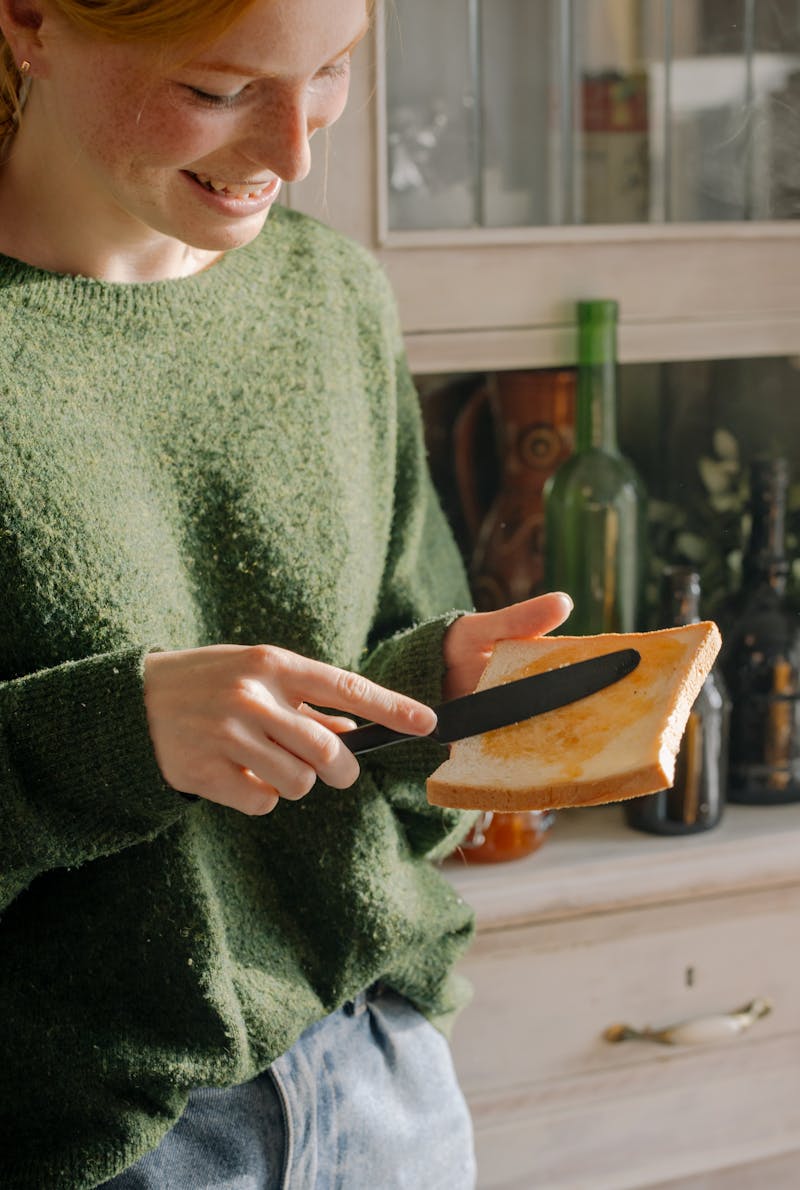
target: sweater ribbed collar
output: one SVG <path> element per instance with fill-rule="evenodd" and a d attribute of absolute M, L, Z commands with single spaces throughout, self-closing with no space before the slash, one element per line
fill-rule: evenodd
<path fill-rule="evenodd" d="M 282 237 L 279 228 L 282 221 L 276 210 L 259 237 L 246 246 L 228 251 L 211 267 L 195 275 L 161 281 L 121 283 L 44 270 L 0 253 L 0 299 L 4 289 L 13 289 L 13 303 L 30 310 L 66 321 L 77 322 L 117 319 L 127 323 L 172 316 L 179 319 L 190 310 L 195 317 L 201 308 L 214 317 L 231 314 L 231 295 L 241 286 L 244 292 L 253 279 L 255 258 L 261 257 L 261 276 L 265 279 L 265 240 Z"/>

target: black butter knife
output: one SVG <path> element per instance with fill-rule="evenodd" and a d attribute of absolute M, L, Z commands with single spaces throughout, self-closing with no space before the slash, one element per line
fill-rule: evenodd
<path fill-rule="evenodd" d="M 399 733 L 376 723 L 369 723 L 340 735 L 341 741 L 354 753 L 358 754 L 403 741 L 418 739 L 431 739 L 443 744 L 518 723 L 532 717 L 589 696 L 618 681 L 632 672 L 640 663 L 640 654 L 635 649 L 627 648 L 509 682 L 439 704 L 433 708 L 438 718 L 437 727 L 428 735 L 422 736 Z"/>

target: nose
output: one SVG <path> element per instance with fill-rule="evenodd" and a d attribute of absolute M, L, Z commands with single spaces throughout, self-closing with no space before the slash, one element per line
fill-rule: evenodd
<path fill-rule="evenodd" d="M 304 95 L 284 95 L 277 102 L 273 99 L 257 117 L 257 124 L 250 136 L 246 150 L 249 157 L 261 166 L 266 166 L 286 182 L 299 182 L 308 175 L 311 163 L 310 138 L 314 130 L 313 122 L 309 119 Z"/>

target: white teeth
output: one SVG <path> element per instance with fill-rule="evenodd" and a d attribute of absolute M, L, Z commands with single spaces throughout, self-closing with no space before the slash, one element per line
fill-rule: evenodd
<path fill-rule="evenodd" d="M 239 199 L 259 197 L 270 184 L 270 180 L 262 182 L 254 182 L 242 184 L 235 184 L 219 180 L 206 175 L 195 173 L 193 176 L 208 189 Z"/>

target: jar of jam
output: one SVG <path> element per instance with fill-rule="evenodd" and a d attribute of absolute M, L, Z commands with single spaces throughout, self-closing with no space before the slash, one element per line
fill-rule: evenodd
<path fill-rule="evenodd" d="M 541 846 L 554 818 L 554 813 L 539 811 L 513 812 L 486 811 L 481 814 L 456 854 L 467 863 L 490 863 L 505 862 L 522 858 L 533 853 Z"/>

